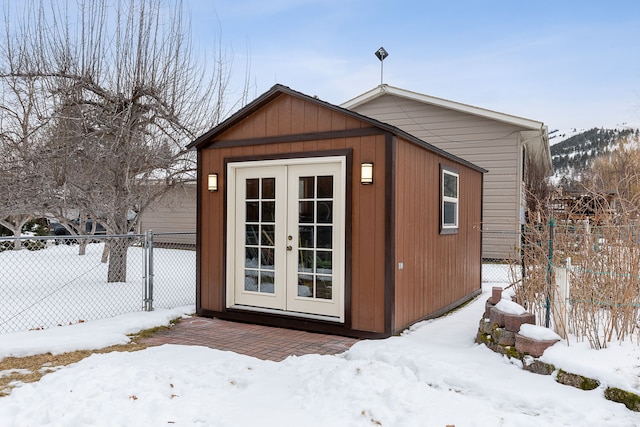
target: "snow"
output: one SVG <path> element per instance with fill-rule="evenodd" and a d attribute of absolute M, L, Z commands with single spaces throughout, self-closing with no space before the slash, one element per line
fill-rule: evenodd
<path fill-rule="evenodd" d="M 521 364 L 491 351 L 473 340 L 494 283 L 484 283 L 481 297 L 445 316 L 416 324 L 399 336 L 381 340 L 362 340 L 345 353 L 332 356 L 314 355 L 292 356 L 281 362 L 265 361 L 231 352 L 196 346 L 165 345 L 136 352 L 116 352 L 93 355 L 77 363 L 54 368 L 38 382 L 18 385 L 8 397 L 0 398 L 0 426 L 139 426 L 143 425 L 214 426 L 438 426 L 477 427 L 602 426 L 607 425 L 627 427 L 640 425 L 640 415 L 604 398 L 604 387 L 610 384 L 640 394 L 640 348 L 635 342 L 613 343 L 604 350 L 591 350 L 586 343 L 561 342 L 548 349 L 541 359 L 562 369 L 600 380 L 603 384 L 593 391 L 584 391 L 556 383 L 553 377 L 533 374 L 523 370 Z M 128 335 L 142 329 L 168 324 L 170 320 L 193 312 L 193 305 L 178 308 L 126 314 L 111 318 L 43 330 L 0 335 L 0 357 L 98 348 L 130 341 Z"/>
<path fill-rule="evenodd" d="M 141 247 L 129 247 L 127 259 L 127 283 L 106 283 L 108 264 L 101 262 L 104 243 L 87 244 L 86 255 L 78 256 L 78 245 L 51 245 L 51 240 L 45 249 L 33 251 L 25 250 L 0 252 L 0 260 L 4 273 L 0 287 L 0 333 L 34 329 L 43 329 L 85 321 L 92 321 L 142 309 L 144 296 L 144 255 Z M 154 248 L 154 308 L 167 308 L 195 304 L 195 251 Z"/>
<path fill-rule="evenodd" d="M 561 340 L 561 337 L 550 329 L 545 327 L 529 324 L 524 324 L 520 326 L 519 333 L 521 335 L 533 339 L 546 341 Z"/>
<path fill-rule="evenodd" d="M 502 298 L 496 305 L 496 309 L 508 314 L 521 315 L 527 312 L 525 308 L 515 302 Z"/>
<path fill-rule="evenodd" d="M 21 357 L 45 353 L 58 354 L 78 350 L 93 350 L 119 344 L 127 344 L 130 340 L 127 334 L 133 334 L 141 330 L 161 326 L 169 325 L 171 320 L 182 317 L 195 311 L 195 306 L 185 306 L 172 309 L 159 310 L 146 313 L 131 313 L 118 316 L 113 318 L 97 320 L 64 327 L 56 327 L 49 329 L 20 332 L 9 334 L 0 334 L 0 359 L 8 356 Z"/>

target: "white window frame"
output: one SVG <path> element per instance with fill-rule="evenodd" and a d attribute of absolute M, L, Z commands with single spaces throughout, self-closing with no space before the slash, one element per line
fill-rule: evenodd
<path fill-rule="evenodd" d="M 458 172 L 450 168 L 441 166 L 440 183 L 441 200 L 440 209 L 440 222 L 441 234 L 449 234 L 456 233 L 459 227 L 459 201 L 460 197 L 459 190 L 459 176 Z M 445 175 L 453 176 L 456 180 L 456 197 L 453 197 L 445 195 Z M 455 223 L 445 223 L 445 203 L 453 203 L 455 206 Z"/>

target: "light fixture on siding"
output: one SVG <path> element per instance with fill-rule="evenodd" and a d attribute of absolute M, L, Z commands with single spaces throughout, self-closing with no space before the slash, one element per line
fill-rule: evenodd
<path fill-rule="evenodd" d="M 208 174 L 208 191 L 213 192 L 218 191 L 218 173 Z"/>
<path fill-rule="evenodd" d="M 371 162 L 365 162 L 361 164 L 361 183 L 366 185 L 367 184 L 372 184 L 373 182 L 373 163 Z"/>

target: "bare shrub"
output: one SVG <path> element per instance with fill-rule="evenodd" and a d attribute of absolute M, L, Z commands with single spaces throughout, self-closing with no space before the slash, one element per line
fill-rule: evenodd
<path fill-rule="evenodd" d="M 626 199 L 623 204 L 609 193 L 604 194 L 585 188 L 582 192 L 575 194 L 556 194 L 549 202 L 550 210 L 530 213 L 529 217 L 540 218 L 535 222 L 531 222 L 525 227 L 521 254 L 524 271 L 522 281 L 516 284 L 516 297 L 519 303 L 536 315 L 539 325 L 553 320 L 553 309 L 565 303 L 558 295 L 555 282 L 554 268 L 571 261 L 568 273 L 570 288 L 567 325 L 554 325 L 558 329 L 566 330 L 580 340 L 587 340 L 594 349 L 605 348 L 611 341 L 632 339 L 639 336 L 640 296 L 640 232 L 635 207 Z"/>

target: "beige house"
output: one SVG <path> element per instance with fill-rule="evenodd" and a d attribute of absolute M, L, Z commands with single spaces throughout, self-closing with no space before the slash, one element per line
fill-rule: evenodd
<path fill-rule="evenodd" d="M 482 167 L 488 171 L 484 178 L 483 193 L 483 214 L 482 229 L 486 232 L 483 241 L 483 258 L 508 259 L 519 245 L 520 226 L 523 222 L 526 197 L 524 182 L 527 159 L 539 162 L 546 175 L 551 175 L 552 169 L 547 127 L 541 122 L 430 96 L 383 84 L 344 103 L 342 107 L 394 126 L 441 149 Z"/>
<path fill-rule="evenodd" d="M 140 231 L 145 232 L 151 230 L 155 233 L 160 233 L 154 237 L 154 242 L 158 243 L 195 245 L 196 219 L 196 182 L 191 182 L 174 186 L 165 194 L 153 203 L 145 212 L 140 223 Z M 193 233 L 189 235 L 175 235 L 171 233 Z"/>

